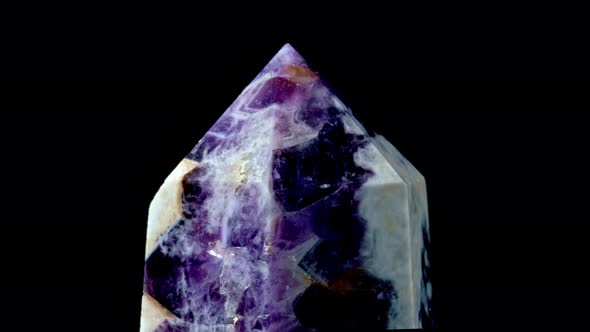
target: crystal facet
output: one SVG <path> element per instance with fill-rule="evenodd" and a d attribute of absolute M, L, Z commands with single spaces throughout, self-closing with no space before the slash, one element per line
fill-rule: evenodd
<path fill-rule="evenodd" d="M 167 178 L 150 205 L 148 221 L 141 331 L 308 331 L 346 329 L 399 329 L 426 327 L 431 324 L 430 305 L 431 292 L 428 255 L 429 234 L 425 182 L 419 172 L 382 136 L 370 136 L 343 103 L 329 90 L 295 50 L 288 43 L 274 57 Z"/>

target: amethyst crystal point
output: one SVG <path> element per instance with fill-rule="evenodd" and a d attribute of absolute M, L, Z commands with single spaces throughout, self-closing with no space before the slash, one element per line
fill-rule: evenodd
<path fill-rule="evenodd" d="M 150 205 L 148 223 L 141 331 L 311 331 L 355 328 L 360 330 L 417 328 L 429 325 L 431 288 L 428 270 L 428 217 L 424 178 L 384 137 L 370 137 L 347 108 L 322 82 L 290 45 L 285 45 L 204 136 L 165 181 Z"/>

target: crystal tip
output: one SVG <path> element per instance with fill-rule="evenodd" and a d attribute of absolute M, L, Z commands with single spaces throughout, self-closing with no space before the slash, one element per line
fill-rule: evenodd
<path fill-rule="evenodd" d="M 276 54 L 269 63 L 270 66 L 275 68 L 280 67 L 286 65 L 290 65 L 307 66 L 305 59 L 300 55 L 290 43 L 285 43 Z"/>

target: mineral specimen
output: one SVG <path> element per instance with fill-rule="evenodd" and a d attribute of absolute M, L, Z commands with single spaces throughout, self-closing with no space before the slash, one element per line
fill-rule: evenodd
<path fill-rule="evenodd" d="M 383 136 L 370 136 L 342 102 L 332 93 L 298 53 L 287 43 L 274 57 L 167 178 L 150 205 L 148 221 L 141 331 L 291 331 L 401 329 L 430 326 L 431 289 L 429 273 L 428 248 L 429 234 L 425 182 L 420 174 Z"/>

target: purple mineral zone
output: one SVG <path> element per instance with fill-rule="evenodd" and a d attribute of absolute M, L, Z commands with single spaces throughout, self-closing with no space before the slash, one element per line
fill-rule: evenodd
<path fill-rule="evenodd" d="M 361 189 L 376 173 L 362 161 L 363 149 L 369 151 L 371 139 L 346 108 L 291 46 L 286 44 L 203 137 L 185 159 L 195 166 L 182 175 L 178 184 L 180 205 L 178 217 L 161 233 L 146 257 L 144 293 L 156 301 L 169 316 L 159 320 L 151 331 L 305 331 L 356 329 L 384 329 L 396 325 L 391 322 L 404 312 L 398 302 L 398 288 L 393 279 L 380 276 L 370 268 L 375 248 L 368 244 L 368 220 L 360 213 Z"/>

